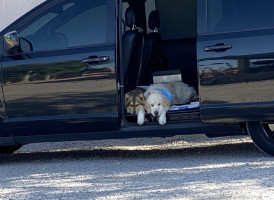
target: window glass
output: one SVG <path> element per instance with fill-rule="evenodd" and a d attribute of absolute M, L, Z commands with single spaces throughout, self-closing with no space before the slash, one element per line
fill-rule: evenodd
<path fill-rule="evenodd" d="M 155 1 L 153 0 L 147 0 L 145 3 L 146 20 L 147 24 L 147 33 L 153 32 L 154 31 L 150 29 L 148 25 L 149 23 L 149 15 L 152 11 L 156 9 L 155 6 Z"/>
<path fill-rule="evenodd" d="M 161 35 L 163 40 L 177 39 L 188 38 L 197 36 L 197 0 L 155 0 L 155 4 L 156 8 L 160 13 L 160 26 L 159 31 Z"/>
<path fill-rule="evenodd" d="M 74 17 L 72 19 L 65 23 L 63 25 L 56 29 L 56 33 L 61 33 L 66 35 L 68 43 L 67 46 L 70 47 L 91 44 L 98 44 L 105 43 L 106 41 L 106 33 L 107 17 L 106 12 L 107 14 L 107 6 L 105 5 L 101 5 L 89 9 Z"/>
<path fill-rule="evenodd" d="M 123 29 L 123 33 L 126 31 L 130 30 L 130 28 L 126 26 L 125 14 L 127 9 L 129 8 L 129 6 L 128 2 L 123 2 L 122 5 L 122 17 Z"/>
<path fill-rule="evenodd" d="M 96 45 L 110 42 L 109 38 L 113 39 L 114 37 L 109 35 L 114 35 L 114 29 L 111 33 L 107 30 L 108 26 L 108 19 L 113 19 L 111 27 L 114 26 L 114 10 L 114 5 L 112 8 L 113 3 L 109 4 L 112 0 L 69 0 L 50 9 L 37 17 L 30 23 L 18 31 L 18 35 L 31 42 L 34 51 L 43 50 L 57 49 L 87 45 Z"/>
<path fill-rule="evenodd" d="M 208 17 L 207 32 L 225 32 L 242 30 L 266 28 L 273 27 L 274 23 L 274 14 L 273 10 L 274 6 L 274 0 L 208 0 Z"/>
<path fill-rule="evenodd" d="M 28 37 L 26 36 L 33 34 L 31 33 L 35 33 L 45 24 L 46 24 L 58 15 L 59 14 L 55 13 L 49 12 L 51 13 L 47 13 L 41 17 L 36 21 L 35 21 L 23 30 L 20 32 L 20 36 L 23 37 Z"/>

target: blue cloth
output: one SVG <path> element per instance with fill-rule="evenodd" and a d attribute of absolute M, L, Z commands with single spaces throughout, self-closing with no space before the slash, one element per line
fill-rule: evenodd
<path fill-rule="evenodd" d="M 173 101 L 172 100 L 174 96 L 172 93 L 165 89 L 158 88 L 154 89 L 157 90 L 161 92 L 169 101 Z"/>

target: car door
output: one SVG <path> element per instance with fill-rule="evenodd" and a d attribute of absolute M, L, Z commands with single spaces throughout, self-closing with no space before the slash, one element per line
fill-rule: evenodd
<path fill-rule="evenodd" d="M 2 65 L 3 87 L 5 103 L 8 118 L 7 122 L 12 126 L 14 136 L 40 135 L 96 132 L 114 130 L 119 129 L 117 105 L 115 62 L 115 3 L 111 0 L 68 0 L 66 1 L 50 1 L 29 15 L 25 17 L 14 26 L 20 40 L 20 47 L 16 53 L 4 53 Z"/>
<path fill-rule="evenodd" d="M 274 120 L 274 18 L 274 1 L 266 0 L 256 0 L 252 1 L 244 0 L 239 1 L 237 0 L 198 0 L 198 26 L 199 34 L 197 43 L 198 63 L 199 76 L 200 78 L 199 90 L 201 106 L 200 107 L 202 120 L 206 122 L 236 122 L 270 120 Z"/>
<path fill-rule="evenodd" d="M 4 98 L 2 89 L 0 91 L 0 147 L 3 146 L 9 145 L 13 145 L 15 144 L 13 139 L 12 137 L 11 130 L 7 123 L 4 123 L 7 121 L 7 117 L 6 112 L 4 105 Z M 0 65 L 2 65 L 2 63 L 3 45 L 1 45 L 0 48 Z M 1 36 L 0 39 L 0 44 L 1 42 L 3 43 Z M 1 88 L 2 88 L 2 83 L 0 80 Z M 0 79 L 1 81 L 1 76 Z"/>

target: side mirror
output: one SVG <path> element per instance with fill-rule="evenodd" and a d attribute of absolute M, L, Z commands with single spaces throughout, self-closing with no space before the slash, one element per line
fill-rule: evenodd
<path fill-rule="evenodd" d="M 17 32 L 16 31 L 12 31 L 4 35 L 4 49 L 7 53 L 11 54 L 16 52 L 20 46 Z"/>
<path fill-rule="evenodd" d="M 19 42 L 20 48 L 17 49 L 21 52 L 29 52 L 33 51 L 33 46 L 31 42 L 25 38 L 21 37 L 19 37 Z"/>

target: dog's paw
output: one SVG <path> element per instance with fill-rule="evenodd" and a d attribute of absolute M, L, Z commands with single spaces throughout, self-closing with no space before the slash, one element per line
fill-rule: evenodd
<path fill-rule="evenodd" d="M 160 125 L 162 125 L 166 124 L 166 117 L 164 116 L 160 116 L 158 121 Z"/>
<path fill-rule="evenodd" d="M 145 118 L 145 112 L 143 107 L 140 109 L 139 110 L 137 117 L 137 123 L 140 125 L 144 124 Z"/>
<path fill-rule="evenodd" d="M 140 125 L 144 124 L 144 120 L 145 122 L 144 118 L 138 118 L 137 123 Z"/>

